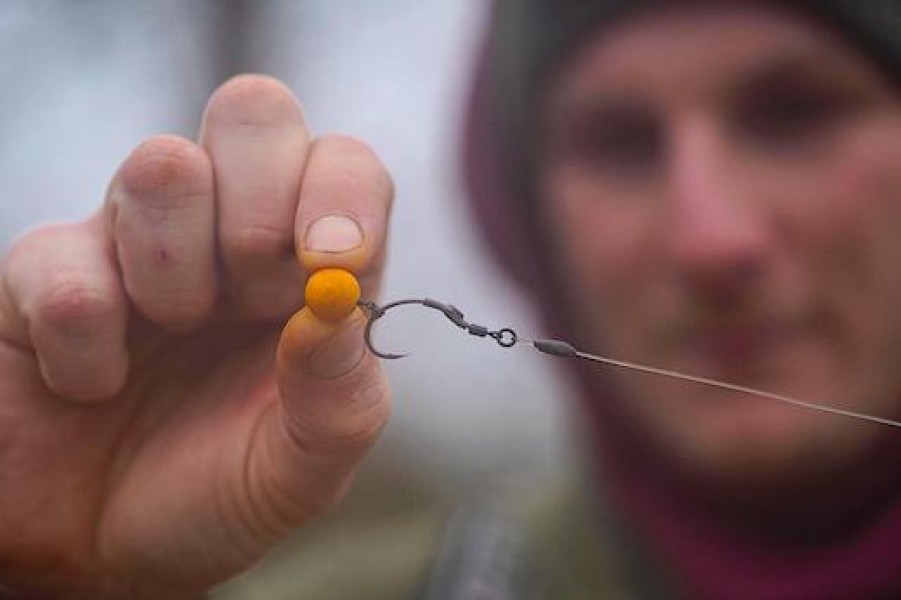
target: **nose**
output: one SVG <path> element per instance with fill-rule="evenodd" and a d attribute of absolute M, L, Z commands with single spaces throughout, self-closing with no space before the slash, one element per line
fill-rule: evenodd
<path fill-rule="evenodd" d="M 770 237 L 762 204 L 752 199 L 754 184 L 747 169 L 743 169 L 738 156 L 730 151 L 727 138 L 718 132 L 716 127 L 699 120 L 687 122 L 672 135 L 668 180 L 670 200 L 670 256 L 680 277 L 697 292 L 723 300 L 730 300 L 744 293 L 758 278 L 770 245 Z"/>

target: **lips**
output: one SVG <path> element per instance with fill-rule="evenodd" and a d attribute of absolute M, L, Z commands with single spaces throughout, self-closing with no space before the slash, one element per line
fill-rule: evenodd
<path fill-rule="evenodd" d="M 686 345 L 690 355 L 694 355 L 704 363 L 730 370 L 751 368 L 771 359 L 784 346 L 797 329 L 783 321 L 771 320 L 748 320 L 705 324 L 692 330 L 686 337 Z"/>

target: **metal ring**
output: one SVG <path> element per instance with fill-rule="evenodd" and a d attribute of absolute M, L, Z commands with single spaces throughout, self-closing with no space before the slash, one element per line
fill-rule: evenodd
<path fill-rule="evenodd" d="M 518 337 L 514 330 L 507 328 L 502 328 L 493 335 L 494 338 L 501 347 L 508 348 L 513 346 L 518 342 Z"/>

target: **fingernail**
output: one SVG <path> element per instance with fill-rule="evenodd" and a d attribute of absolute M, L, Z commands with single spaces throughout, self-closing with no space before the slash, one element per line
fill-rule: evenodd
<path fill-rule="evenodd" d="M 311 374 L 322 379 L 333 379 L 345 375 L 354 369 L 362 360 L 365 348 L 362 330 L 362 320 L 348 326 L 325 342 L 309 357 L 308 368 Z"/>
<path fill-rule="evenodd" d="M 307 250 L 318 252 L 339 253 L 351 250 L 361 245 L 364 240 L 360 226 L 352 219 L 346 216 L 338 215 L 328 215 L 320 218 L 311 224 L 306 233 L 305 246 Z"/>

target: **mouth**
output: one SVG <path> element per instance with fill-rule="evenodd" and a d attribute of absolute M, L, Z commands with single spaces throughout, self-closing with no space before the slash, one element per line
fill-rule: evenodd
<path fill-rule="evenodd" d="M 744 319 L 703 323 L 689 330 L 685 336 L 683 348 L 688 351 L 688 356 L 717 371 L 740 372 L 756 369 L 774 360 L 778 355 L 798 333 L 798 328 L 785 320 L 769 319 Z"/>

